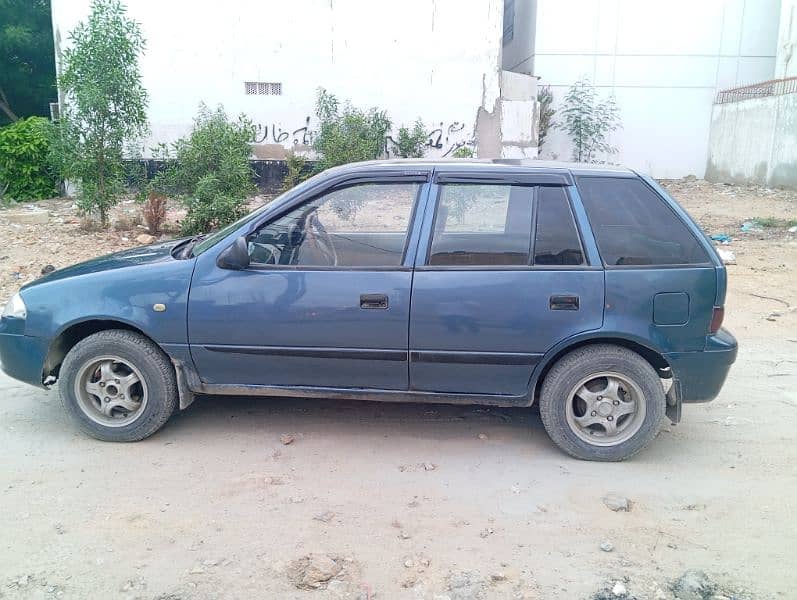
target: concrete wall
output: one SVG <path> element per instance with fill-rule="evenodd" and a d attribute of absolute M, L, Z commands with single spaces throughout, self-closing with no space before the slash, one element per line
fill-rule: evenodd
<path fill-rule="evenodd" d="M 144 143 L 145 150 L 159 142 L 171 142 L 188 131 L 200 101 L 212 106 L 222 103 L 230 114 L 245 113 L 258 125 L 258 158 L 281 157 L 290 146 L 307 144 L 315 121 L 314 106 L 317 87 L 322 87 L 360 107 L 378 106 L 388 111 L 396 127 L 421 118 L 429 131 L 428 155 L 446 155 L 462 144 L 477 143 L 477 116 L 484 117 L 483 136 L 487 136 L 490 118 L 499 110 L 503 0 L 405 0 L 401 2 L 374 2 L 367 0 L 292 0 L 288 2 L 264 2 L 260 0 L 228 0 L 223 3 L 188 0 L 126 0 L 129 15 L 141 24 L 148 48 L 141 62 L 144 85 L 150 93 L 149 117 L 153 134 Z M 90 0 L 51 0 L 57 48 L 66 46 L 69 31 L 88 14 Z M 283 95 L 245 95 L 245 81 L 281 82 Z M 495 126 L 500 135 L 500 118 L 495 118 Z"/>
<path fill-rule="evenodd" d="M 590 77 L 603 95 L 615 93 L 621 112 L 623 128 L 612 136 L 612 142 L 621 152 L 610 159 L 639 169 L 661 178 L 681 177 L 691 174 L 703 177 L 706 163 L 712 104 L 716 90 L 771 79 L 774 75 L 775 57 L 781 8 L 778 0 L 543 0 L 537 0 L 534 74 L 540 77 L 540 85 L 551 84 L 557 106 L 570 85 L 582 76 Z M 570 159 L 570 144 L 563 132 L 550 132 L 540 157 Z"/>
<path fill-rule="evenodd" d="M 781 13 L 777 52 L 777 60 L 776 65 L 775 78 L 797 77 L 797 0 L 782 0 Z"/>
<path fill-rule="evenodd" d="M 712 181 L 735 183 L 751 183 L 772 187 L 788 187 L 797 189 L 797 93 L 788 94 L 715 105 L 712 113 L 708 163 L 706 170 L 706 178 Z"/>

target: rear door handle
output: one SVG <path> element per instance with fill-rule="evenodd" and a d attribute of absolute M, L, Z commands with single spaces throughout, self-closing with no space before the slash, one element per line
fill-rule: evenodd
<path fill-rule="evenodd" d="M 388 296 L 384 294 L 362 294 L 360 297 L 360 308 L 365 309 L 388 309 Z"/>
<path fill-rule="evenodd" d="M 550 310 L 579 310 L 579 297 L 574 295 L 555 295 L 550 297 L 549 304 Z"/>

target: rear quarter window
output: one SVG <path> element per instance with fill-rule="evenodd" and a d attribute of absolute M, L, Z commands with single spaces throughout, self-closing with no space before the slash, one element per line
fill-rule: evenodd
<path fill-rule="evenodd" d="M 577 182 L 581 197 L 603 261 L 607 265 L 679 265 L 702 264 L 710 262 L 705 250 L 686 225 L 656 192 L 638 178 L 580 177 Z"/>

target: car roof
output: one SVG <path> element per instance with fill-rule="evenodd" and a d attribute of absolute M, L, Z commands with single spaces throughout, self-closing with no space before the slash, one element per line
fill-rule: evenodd
<path fill-rule="evenodd" d="M 406 168 L 429 169 L 433 168 L 440 172 L 452 171 L 461 172 L 498 172 L 517 173 L 521 171 L 537 173 L 561 173 L 565 171 L 575 175 L 636 176 L 636 172 L 629 168 L 619 165 L 596 164 L 530 159 L 472 159 L 452 158 L 430 159 L 390 159 L 366 161 L 347 164 L 328 170 L 337 173 L 354 170 L 385 170 Z"/>

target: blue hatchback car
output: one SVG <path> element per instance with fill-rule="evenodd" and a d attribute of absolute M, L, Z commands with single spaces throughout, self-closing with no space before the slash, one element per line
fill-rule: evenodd
<path fill-rule="evenodd" d="M 665 416 L 677 423 L 683 403 L 709 401 L 717 395 L 737 354 L 736 340 L 722 326 L 727 273 L 711 244 L 681 207 L 653 180 L 628 169 L 535 161 L 421 161 L 360 162 L 321 173 L 217 233 L 124 251 L 56 271 L 22 288 L 6 306 L 0 326 L 0 360 L 7 375 L 44 388 L 58 382 L 64 407 L 82 430 L 103 441 L 137 441 L 154 433 L 198 394 L 285 396 L 528 407 L 536 402 L 551 440 L 575 458 L 620 461 L 636 453 L 654 438 Z"/>

